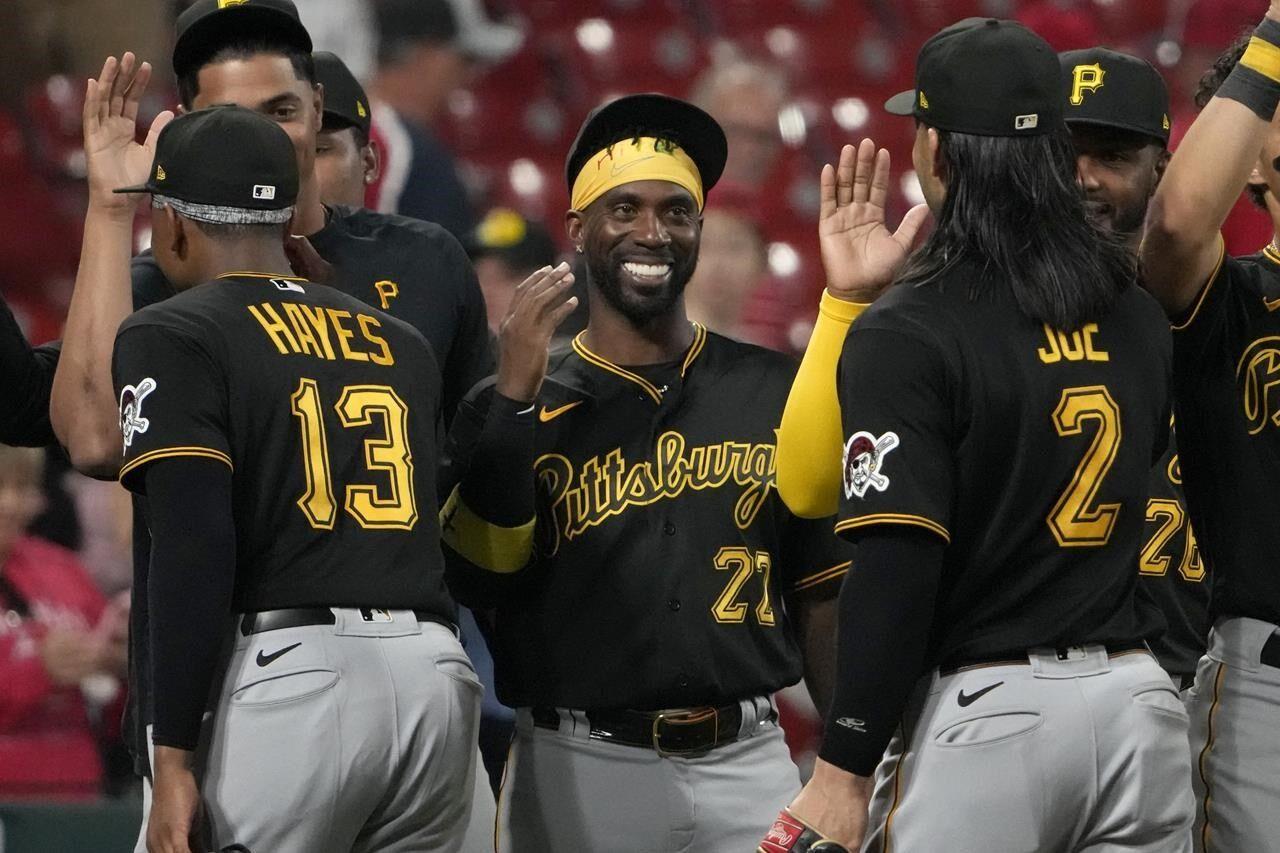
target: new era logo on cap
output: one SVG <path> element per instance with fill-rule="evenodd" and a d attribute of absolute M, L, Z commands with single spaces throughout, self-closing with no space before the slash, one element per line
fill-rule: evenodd
<path fill-rule="evenodd" d="M 1038 114 L 1027 114 L 1015 116 L 1015 130 L 1029 130 L 1037 128 L 1039 118 Z"/>
<path fill-rule="evenodd" d="M 253 190 L 253 198 L 261 200 L 274 200 L 277 188 L 273 185 L 254 185 Z"/>

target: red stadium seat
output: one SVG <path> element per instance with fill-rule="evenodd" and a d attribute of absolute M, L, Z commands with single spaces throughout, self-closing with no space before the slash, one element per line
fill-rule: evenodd
<path fill-rule="evenodd" d="M 690 82 L 707 62 L 707 42 L 692 30 L 682 26 L 655 26 L 645 23 L 588 18 L 548 36 L 548 43 L 560 56 L 568 86 L 578 86 L 577 97 L 585 103 L 594 101 L 607 94 L 651 90 L 682 94 Z"/>
<path fill-rule="evenodd" d="M 710 22 L 717 32 L 731 37 L 780 26 L 786 26 L 809 32 L 826 31 L 856 30 L 868 15 L 869 4 L 836 0 L 771 0 L 767 3 L 756 0 L 715 0 L 707 4 Z"/>
<path fill-rule="evenodd" d="M 567 189 L 563 179 L 563 156 L 534 158 L 525 155 L 477 158 L 465 158 L 463 164 L 464 177 L 473 188 L 478 210 L 502 205 L 515 209 L 528 218 L 548 223 L 554 234 L 559 234 L 563 215 L 569 206 Z"/>

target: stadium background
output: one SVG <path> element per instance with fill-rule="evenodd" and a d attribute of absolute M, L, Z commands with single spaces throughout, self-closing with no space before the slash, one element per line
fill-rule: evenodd
<path fill-rule="evenodd" d="M 424 128 L 466 190 L 465 209 L 454 230 L 474 244 L 488 222 L 488 241 L 513 239 L 541 225 L 563 251 L 564 154 L 586 111 L 613 94 L 655 90 L 699 100 L 726 125 L 732 151 L 746 152 L 721 186 L 710 194 L 701 272 L 691 288 L 692 311 L 714 328 L 787 351 L 802 350 L 823 283 L 814 236 L 818 171 L 844 144 L 868 135 L 893 153 L 892 219 L 920 198 L 910 166 L 911 123 L 882 112 L 884 98 L 911 85 L 913 58 L 921 43 L 940 27 L 972 14 L 1021 19 L 1060 51 L 1102 44 L 1149 58 L 1171 86 L 1174 147 L 1192 118 L 1194 83 L 1222 48 L 1258 19 L 1266 4 L 1254 0 L 565 0 L 486 0 L 487 19 L 519 29 L 518 49 L 497 61 L 471 63 Z M 108 54 L 132 48 L 161 71 L 145 108 L 153 113 L 174 103 L 168 39 L 182 0 L 6 0 L 0 7 L 0 28 L 12 46 L 0 53 L 0 290 L 34 344 L 59 337 L 75 273 L 85 196 L 80 131 L 82 84 Z M 110 685 L 89 685 L 86 719 L 107 758 L 99 790 L 55 794 L 7 788 L 0 759 L 0 853 L 25 849 L 74 849 L 76 831 L 127 833 L 135 790 L 119 752 Z M 46 478 L 50 507 L 33 525 L 36 533 L 72 549 L 105 596 L 122 593 L 128 586 L 128 504 L 116 485 L 91 483 L 51 457 Z M 377 0 L 296 0 L 320 47 L 338 52 L 368 81 L 376 72 Z M 1225 228 L 1229 252 L 1251 253 L 1271 238 L 1268 218 L 1242 200 Z M 0 697 L 0 746 L 33 726 L 4 713 Z M 802 759 L 813 730 L 797 726 L 794 745 Z M 449 0 L 455 8 L 478 10 L 479 0 Z M 51 829 L 68 833 L 61 842 L 39 834 Z M 519 214 L 485 219 L 495 207 Z"/>

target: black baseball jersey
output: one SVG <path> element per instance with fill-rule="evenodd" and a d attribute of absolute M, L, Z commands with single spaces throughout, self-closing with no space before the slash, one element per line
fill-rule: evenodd
<path fill-rule="evenodd" d="M 775 433 L 796 367 L 787 357 L 697 329 L 693 344 L 681 362 L 650 367 L 619 367 L 587 348 L 580 337 L 554 354 L 537 403 L 535 471 L 538 510 L 535 553 L 527 567 L 511 575 L 495 575 L 466 564 L 446 546 L 446 557 L 460 566 L 450 574 L 451 587 L 463 603 L 496 606 L 494 652 L 498 698 L 510 706 L 655 709 L 698 705 L 769 693 L 800 679 L 802 662 L 785 601 L 790 594 L 833 595 L 849 565 L 848 546 L 831 535 L 830 521 L 804 521 L 791 515 L 775 491 Z M 449 443 L 463 461 L 484 421 L 492 386 L 484 386 L 461 405 Z"/>
<path fill-rule="evenodd" d="M 414 326 L 427 339 L 442 373 L 441 415 L 448 420 L 465 392 L 492 371 L 493 360 L 483 298 L 461 244 L 439 226 L 398 216 L 337 206 L 329 208 L 326 226 L 310 238 L 319 256 L 336 267 L 336 286 L 376 308 L 387 306 L 387 313 Z M 134 605 L 130 613 L 130 722 L 125 731 L 142 773 L 146 771 L 145 726 L 151 720 L 146 576 L 150 558 L 150 534 L 147 526 L 144 497 L 135 496 L 133 539 L 134 577 Z M 149 252 L 134 258 L 131 269 L 135 311 L 174 296 L 176 292 Z"/>
<path fill-rule="evenodd" d="M 1247 258 L 1224 258 L 1186 317 L 1174 323 L 1174 384 L 1180 463 L 1188 504 L 1201 553 L 1212 577 L 1212 612 L 1215 617 L 1248 617 L 1280 624 L 1280 510 L 1274 500 L 1275 483 L 1280 482 L 1280 319 L 1280 257 L 1270 250 Z"/>
<path fill-rule="evenodd" d="M 1164 670 L 1178 677 L 1193 676 L 1200 657 L 1204 654 L 1210 625 L 1208 572 L 1199 550 L 1183 495 L 1181 470 L 1175 442 L 1171 434 L 1169 450 L 1151 470 L 1146 508 L 1146 531 L 1139 557 L 1139 594 L 1154 604 L 1163 615 L 1167 624 L 1166 631 L 1148 642 Z"/>
<path fill-rule="evenodd" d="M 984 658 L 1041 646 L 1138 641 L 1153 628 L 1134 605 L 1135 563 L 1141 541 L 1149 470 L 1165 446 L 1169 417 L 1169 327 L 1154 300 L 1136 286 L 1126 291 L 1106 317 L 1068 334 L 1029 320 L 1018 310 L 1008 283 L 974 265 L 961 265 L 929 284 L 893 288 L 854 323 L 842 353 L 838 385 L 846 437 L 842 462 L 842 500 L 837 530 L 852 539 L 877 525 L 909 525 L 934 532 L 948 543 L 931 630 L 931 662 Z"/>
<path fill-rule="evenodd" d="M 440 391 L 437 367 L 429 346 L 416 330 L 334 289 L 297 279 L 234 273 L 135 313 L 123 324 L 117 338 L 113 370 L 120 403 L 124 458 L 120 480 L 131 490 L 144 493 L 146 466 L 179 455 L 222 461 L 232 468 L 237 554 L 233 608 L 238 612 L 321 605 L 424 609 L 452 619 L 454 606 L 444 586 L 435 497 L 436 433 Z"/>

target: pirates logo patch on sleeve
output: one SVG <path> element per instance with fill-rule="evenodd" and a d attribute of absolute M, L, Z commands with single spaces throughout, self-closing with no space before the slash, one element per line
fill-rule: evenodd
<path fill-rule="evenodd" d="M 158 386 L 154 379 L 148 377 L 143 379 L 135 385 L 127 385 L 122 389 L 120 397 L 120 423 L 125 451 L 130 447 L 134 436 L 146 432 L 150 425 L 149 419 L 142 416 L 141 408 L 143 400 Z"/>
<path fill-rule="evenodd" d="M 846 498 L 863 498 L 871 487 L 882 493 L 889 487 L 890 479 L 882 473 L 885 456 L 899 445 L 899 439 L 895 432 L 890 431 L 877 438 L 868 432 L 860 431 L 853 434 L 844 445 L 842 465 L 844 494 Z"/>

